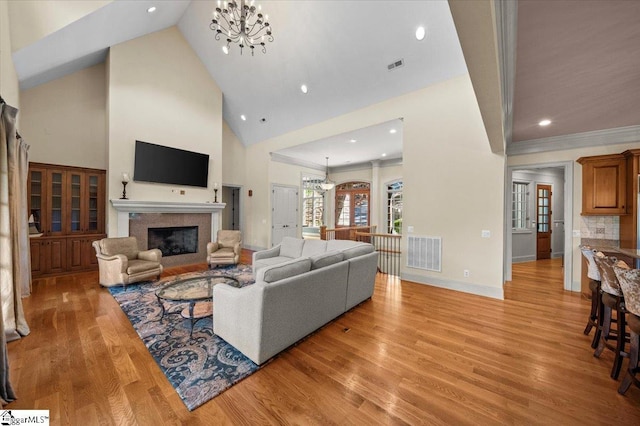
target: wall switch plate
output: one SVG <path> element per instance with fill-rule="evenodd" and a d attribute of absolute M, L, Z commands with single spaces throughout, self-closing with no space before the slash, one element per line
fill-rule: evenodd
<path fill-rule="evenodd" d="M 490 230 L 482 230 L 481 233 L 481 237 L 484 238 L 490 238 L 491 234 Z"/>
<path fill-rule="evenodd" d="M 412 233 L 414 232 L 414 226 L 408 226 L 407 228 L 407 232 Z"/>

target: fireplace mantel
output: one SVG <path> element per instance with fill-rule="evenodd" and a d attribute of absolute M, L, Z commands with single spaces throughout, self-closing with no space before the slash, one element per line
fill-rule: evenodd
<path fill-rule="evenodd" d="M 124 237 L 129 235 L 129 213 L 211 213 L 211 234 L 214 239 L 219 228 L 219 214 L 225 207 L 226 203 L 214 203 L 206 202 L 202 203 L 188 202 L 148 201 L 142 201 L 119 199 L 111 199 L 110 201 L 113 207 L 118 211 L 117 236 Z"/>
<path fill-rule="evenodd" d="M 124 199 L 111 199 L 111 204 L 118 212 L 135 213 L 212 213 L 222 211 L 226 205 L 225 203 L 192 203 L 157 201 L 140 201 Z"/>

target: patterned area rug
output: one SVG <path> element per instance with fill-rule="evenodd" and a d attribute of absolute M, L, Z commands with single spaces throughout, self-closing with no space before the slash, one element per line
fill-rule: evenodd
<path fill-rule="evenodd" d="M 254 283 L 250 265 L 237 265 L 217 268 L 212 270 L 183 274 L 166 278 L 157 282 L 144 282 L 128 285 L 124 289 L 120 286 L 108 288 L 111 293 L 126 314 L 140 337 L 157 363 L 188 409 L 193 410 L 256 371 L 259 367 L 228 343 L 213 334 L 213 321 L 211 316 L 199 320 L 194 326 L 192 339 L 190 336 L 190 321 L 179 315 L 168 314 L 160 321 L 162 311 L 155 294 L 160 287 L 176 280 L 200 276 L 225 274 L 237 278 L 241 287 Z M 171 310 L 183 308 L 178 303 L 168 302 L 165 307 L 172 303 Z"/>

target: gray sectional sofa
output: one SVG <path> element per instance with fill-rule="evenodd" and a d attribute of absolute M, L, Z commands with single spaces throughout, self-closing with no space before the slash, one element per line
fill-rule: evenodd
<path fill-rule="evenodd" d="M 261 364 L 314 331 L 373 295 L 377 265 L 377 254 L 371 244 L 339 240 L 307 240 L 285 237 L 281 244 L 271 249 L 257 252 L 253 256 L 253 265 L 256 282 L 252 285 L 240 288 L 224 285 L 214 286 L 214 333 L 228 342 L 257 364 Z"/>

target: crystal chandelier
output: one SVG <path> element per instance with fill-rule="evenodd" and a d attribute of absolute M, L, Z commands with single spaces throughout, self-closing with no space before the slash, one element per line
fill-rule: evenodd
<path fill-rule="evenodd" d="M 241 55 L 244 47 L 249 47 L 253 57 L 255 46 L 262 46 L 262 52 L 266 53 L 265 41 L 273 42 L 273 39 L 271 27 L 268 21 L 268 15 L 263 15 L 260 6 L 256 7 L 253 0 L 249 4 L 244 0 L 232 0 L 228 2 L 218 0 L 218 4 L 215 10 L 213 18 L 210 25 L 210 29 L 215 32 L 215 39 L 218 40 L 225 38 L 227 43 L 223 48 L 224 53 L 228 54 L 231 43 L 236 43 L 240 46 Z"/>

